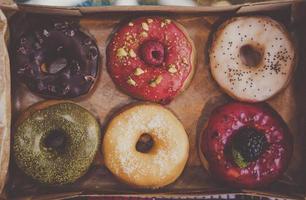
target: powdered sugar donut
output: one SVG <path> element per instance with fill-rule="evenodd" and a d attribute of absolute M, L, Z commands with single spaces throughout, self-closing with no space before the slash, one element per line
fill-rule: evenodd
<path fill-rule="evenodd" d="M 263 101 L 271 97 L 283 89 L 287 84 L 292 76 L 296 60 L 296 54 L 294 45 L 290 36 L 283 25 L 268 17 L 236 17 L 229 20 L 221 25 L 214 35 L 209 53 L 211 71 L 214 78 L 223 89 L 232 97 L 242 101 L 253 102 Z"/>
<path fill-rule="evenodd" d="M 192 77 L 194 70 L 194 55 L 195 51 L 193 43 L 182 26 L 172 20 L 159 17 L 143 17 L 131 21 L 119 28 L 110 42 L 107 48 L 107 65 L 110 75 L 117 86 L 126 93 L 136 98 L 149 101 L 161 103 L 169 103 L 172 99 L 186 88 Z"/>
<path fill-rule="evenodd" d="M 117 115 L 110 123 L 106 131 L 103 142 L 103 151 L 105 164 L 110 171 L 122 181 L 133 186 L 145 188 L 159 188 L 174 182 L 181 174 L 187 161 L 189 149 L 189 145 L 188 138 L 183 126 L 175 116 L 168 110 L 156 104 L 140 104 L 126 110 Z"/>

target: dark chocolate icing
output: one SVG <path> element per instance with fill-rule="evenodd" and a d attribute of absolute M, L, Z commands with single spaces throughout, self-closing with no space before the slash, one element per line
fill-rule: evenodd
<path fill-rule="evenodd" d="M 23 20 L 19 20 L 20 27 L 13 31 L 13 46 L 12 50 L 13 62 L 13 71 L 21 81 L 27 85 L 30 90 L 40 96 L 51 98 L 74 98 L 89 92 L 93 85 L 98 75 L 99 55 L 98 47 L 93 39 L 79 29 L 79 25 L 75 21 L 60 19 L 51 19 L 44 17 L 40 20 L 33 17 L 23 17 Z"/>

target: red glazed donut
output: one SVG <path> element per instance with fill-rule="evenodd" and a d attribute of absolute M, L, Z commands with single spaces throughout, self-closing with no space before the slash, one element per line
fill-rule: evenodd
<path fill-rule="evenodd" d="M 288 128 L 282 118 L 271 108 L 265 104 L 228 103 L 214 110 L 209 120 L 207 125 L 200 138 L 200 154 L 201 160 L 205 167 L 209 169 L 213 176 L 222 181 L 237 187 L 252 188 L 265 186 L 276 180 L 286 169 L 289 163 L 293 148 L 292 139 Z"/>
<path fill-rule="evenodd" d="M 194 69 L 194 47 L 193 43 L 185 31 L 183 27 L 175 22 L 159 17 L 143 17 L 134 20 L 123 26 L 115 33 L 107 48 L 107 65 L 110 75 L 117 86 L 122 90 L 132 96 L 139 99 L 166 104 L 170 102 L 175 96 L 186 88 L 192 77 Z"/>

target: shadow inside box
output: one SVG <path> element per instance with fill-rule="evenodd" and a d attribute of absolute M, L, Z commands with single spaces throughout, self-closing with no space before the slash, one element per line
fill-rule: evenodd
<path fill-rule="evenodd" d="M 248 195 L 244 195 L 226 194 L 222 194 L 218 195 L 209 195 L 201 197 L 189 198 L 177 198 L 177 200 L 182 200 L 180 199 L 189 200 L 284 200 L 286 199 L 277 198 L 277 199 L 270 197 L 272 198 L 266 197 L 260 197 Z M 108 197 L 79 197 L 71 198 L 71 200 L 161 200 L 166 198 L 156 198 L 136 197 L 127 197 L 110 196 Z M 174 200 L 176 200 L 172 198 L 168 198 Z"/>
<path fill-rule="evenodd" d="M 223 1 L 217 0 L 175 0 L 177 1 L 169 0 L 64 0 L 66 1 L 58 0 L 47 0 L 49 1 L 41 0 L 16 0 L 17 3 L 24 3 L 38 5 L 42 5 L 65 6 L 79 6 L 83 7 L 98 6 L 120 6 L 124 5 L 128 6 L 147 5 L 159 5 L 182 6 L 193 6 L 226 5 L 236 4 L 251 3 L 255 3 L 267 1 L 268 0 L 221 0 Z"/>
<path fill-rule="evenodd" d="M 60 186 L 51 186 L 43 185 L 34 181 L 21 172 L 19 169 L 14 169 L 15 174 L 14 175 L 16 178 L 9 183 L 8 193 L 11 198 L 17 198 L 31 196 L 41 196 L 62 193 L 72 193 L 77 191 L 80 187 L 86 192 L 82 194 L 106 194 L 110 195 L 131 194 L 156 194 L 179 193 L 183 194 L 187 190 L 189 194 L 191 191 L 211 191 L 218 185 L 212 180 L 201 166 L 195 167 L 187 168 L 176 182 L 163 188 L 155 190 L 139 189 L 132 188 L 120 182 L 103 166 L 96 165 L 91 168 L 87 174 L 71 185 L 66 185 L 64 188 Z M 206 182 L 211 182 L 211 186 L 207 186 Z"/>
<path fill-rule="evenodd" d="M 113 0 L 64 0 L 66 1 L 59 0 L 47 0 L 49 1 L 41 0 L 18 0 L 15 2 L 19 3 L 23 3 L 37 5 L 43 5 L 62 6 L 107 6 L 112 5 Z"/>
<path fill-rule="evenodd" d="M 134 189 L 120 182 L 104 167 L 95 165 L 91 168 L 88 173 L 73 184 L 67 185 L 63 188 L 60 186 L 46 186 L 38 183 L 25 176 L 22 172 L 16 169 L 14 171 L 19 178 L 9 183 L 8 191 L 10 198 L 19 198 L 39 196 L 42 197 L 47 196 L 51 196 L 55 197 L 61 194 L 66 194 L 73 193 L 84 196 L 96 194 L 97 195 L 105 195 L 114 196 L 114 198 L 108 197 L 83 198 L 85 199 L 143 199 L 138 197 L 133 197 L 133 195 L 149 196 L 160 195 L 175 194 L 175 196 L 185 195 L 198 196 L 190 199 L 237 199 L 238 197 L 241 199 L 268 199 L 266 198 L 256 198 L 249 195 L 240 195 L 226 194 L 227 192 L 234 193 L 239 193 L 239 190 L 232 188 L 231 189 L 215 181 L 211 176 L 207 174 L 202 166 L 190 167 L 186 168 L 180 178 L 172 184 L 161 189 L 155 190 Z M 278 191 L 284 191 L 289 190 L 293 193 L 298 193 L 302 191 L 296 191 L 296 187 L 294 186 L 290 189 L 288 185 L 284 183 L 280 180 L 271 186 L 259 191 L 261 193 L 270 192 L 277 194 L 282 194 Z M 221 193 L 226 195 L 206 195 L 208 193 L 217 194 Z M 83 188 L 85 192 L 78 192 L 79 187 Z M 124 198 L 122 196 L 123 194 L 127 196 Z M 290 195 L 285 193 L 282 195 Z"/>

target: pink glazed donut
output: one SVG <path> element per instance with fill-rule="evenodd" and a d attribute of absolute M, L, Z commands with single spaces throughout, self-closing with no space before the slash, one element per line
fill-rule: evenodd
<path fill-rule="evenodd" d="M 221 106 L 214 110 L 200 139 L 200 157 L 205 167 L 209 169 L 213 176 L 220 180 L 233 186 L 248 188 L 252 188 L 265 186 L 271 183 L 281 176 L 288 166 L 292 153 L 293 146 L 291 135 L 287 126 L 283 120 L 272 108 L 265 104 L 230 103 L 225 105 Z"/>
<path fill-rule="evenodd" d="M 107 49 L 107 65 L 109 73 L 116 85 L 123 91 L 129 95 L 138 99 L 165 104 L 170 103 L 172 99 L 186 88 L 192 77 L 194 70 L 194 57 L 195 51 L 193 43 L 182 26 L 172 20 L 159 17 L 141 17 L 121 26 L 111 39 Z"/>

